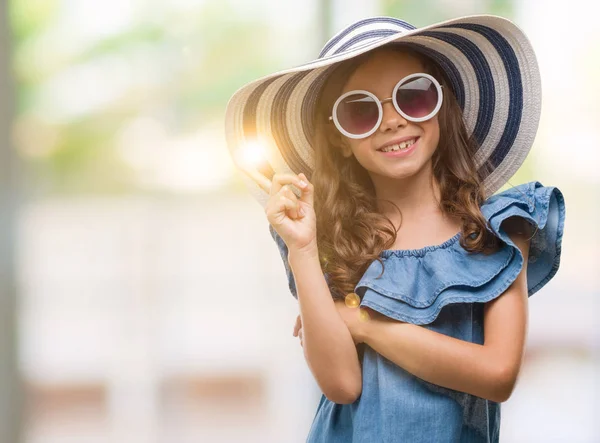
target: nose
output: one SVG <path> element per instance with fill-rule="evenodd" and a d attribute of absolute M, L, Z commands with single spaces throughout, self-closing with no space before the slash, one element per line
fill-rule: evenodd
<path fill-rule="evenodd" d="M 406 126 L 408 122 L 403 116 L 398 113 L 391 101 L 382 104 L 383 113 L 381 126 L 380 127 L 380 132 L 394 131 L 400 127 Z"/>

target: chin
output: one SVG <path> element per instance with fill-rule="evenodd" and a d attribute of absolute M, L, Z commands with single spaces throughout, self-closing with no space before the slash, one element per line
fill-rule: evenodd
<path fill-rule="evenodd" d="M 386 174 L 388 177 L 400 180 L 401 179 L 405 179 L 410 178 L 417 175 L 417 174 L 420 169 L 416 169 L 410 168 L 409 170 L 405 170 L 397 172 L 393 172 L 390 174 Z"/>
<path fill-rule="evenodd" d="M 426 168 L 429 163 L 430 165 L 431 158 L 424 162 L 419 159 L 414 159 L 417 161 L 406 161 L 401 164 L 398 164 L 393 167 L 388 168 L 384 168 L 379 172 L 384 176 L 397 179 L 404 179 L 412 177 L 417 175 Z"/>

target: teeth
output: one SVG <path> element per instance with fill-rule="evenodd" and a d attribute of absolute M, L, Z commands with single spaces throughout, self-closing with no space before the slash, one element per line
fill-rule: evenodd
<path fill-rule="evenodd" d="M 399 144 L 391 145 L 381 149 L 380 151 L 384 152 L 388 152 L 407 149 L 409 147 L 415 142 L 415 139 L 411 139 L 403 142 Z"/>

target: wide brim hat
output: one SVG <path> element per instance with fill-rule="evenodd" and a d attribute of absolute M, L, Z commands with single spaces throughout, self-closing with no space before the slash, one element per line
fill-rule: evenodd
<path fill-rule="evenodd" d="M 339 63 L 391 43 L 400 42 L 434 59 L 446 73 L 463 115 L 469 135 L 473 135 L 479 146 L 474 159 L 478 168 L 487 163 L 481 171 L 485 195 L 490 196 L 504 185 L 520 167 L 531 149 L 539 123 L 541 107 L 541 86 L 539 69 L 534 51 L 524 32 L 507 18 L 490 15 L 472 15 L 417 28 L 402 20 L 390 17 L 372 17 L 350 24 L 332 37 L 324 46 L 318 58 L 308 63 L 268 75 L 246 84 L 234 93 L 226 107 L 225 124 L 227 145 L 237 167 L 244 172 L 241 176 L 253 197 L 265 208 L 269 193 L 256 177 L 270 179 L 273 173 L 304 173 L 310 181 L 314 167 L 314 130 L 313 116 L 321 88 L 329 75 Z M 257 155 L 256 147 L 260 146 L 259 159 L 248 160 L 248 156 Z"/>

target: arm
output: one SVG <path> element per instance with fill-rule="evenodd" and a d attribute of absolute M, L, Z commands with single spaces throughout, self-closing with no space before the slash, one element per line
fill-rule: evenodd
<path fill-rule="evenodd" d="M 355 344 L 348 328 L 338 313 L 321 269 L 316 248 L 305 251 L 289 250 L 288 259 L 296 283 L 303 333 L 303 348 L 305 359 L 317 383 L 326 397 L 335 403 L 344 404 L 354 403 L 362 391 L 362 372 Z"/>
<path fill-rule="evenodd" d="M 454 338 L 413 324 L 396 321 L 373 312 L 372 320 L 363 326 L 360 339 L 382 355 L 411 373 L 431 383 L 498 402 L 506 401 L 513 391 L 521 365 L 527 327 L 528 298 L 526 276 L 529 247 L 529 235 L 520 219 L 508 219 L 503 226 L 522 253 L 524 258 L 523 268 L 516 279 L 502 295 L 486 304 L 484 308 L 484 327 L 485 339 L 483 345 L 473 343 Z"/>

